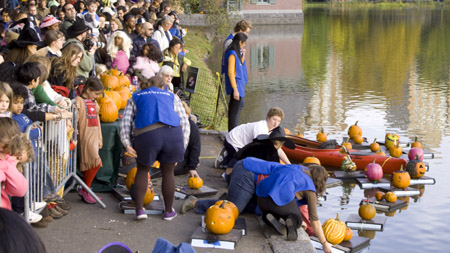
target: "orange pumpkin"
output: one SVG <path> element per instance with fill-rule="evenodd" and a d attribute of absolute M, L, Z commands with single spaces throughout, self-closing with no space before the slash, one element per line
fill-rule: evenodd
<path fill-rule="evenodd" d="M 129 173 L 128 171 L 125 181 L 126 188 L 130 190 L 132 183 L 133 185 L 135 181 L 136 171 L 137 173 L 137 168 L 135 167 L 131 169 L 130 168 Z M 149 182 L 151 178 L 150 176 L 150 173 L 148 173 L 148 178 Z"/>
<path fill-rule="evenodd" d="M 119 81 L 117 76 L 115 76 L 108 74 L 103 74 L 100 79 L 106 90 L 114 89 L 119 86 Z"/>
<path fill-rule="evenodd" d="M 149 180 L 148 185 L 146 192 L 144 196 L 143 204 L 146 205 L 150 204 L 153 200 L 155 195 L 155 190 L 154 192 L 153 186 L 151 180 L 150 182 Z M 136 191 L 135 186 L 133 183 L 130 188 L 130 194 L 132 199 L 135 200 L 136 200 Z"/>
<path fill-rule="evenodd" d="M 382 201 L 384 199 L 385 193 L 380 191 L 378 191 L 375 193 L 375 197 L 377 201 Z"/>
<path fill-rule="evenodd" d="M 120 95 L 121 101 L 121 105 L 120 109 L 124 110 L 129 99 L 130 97 L 131 99 L 131 94 L 130 90 L 126 86 L 122 86 L 115 89 L 113 90 L 115 91 Z"/>
<path fill-rule="evenodd" d="M 390 133 L 387 133 L 385 137 L 385 145 L 388 149 L 393 146 L 394 146 L 395 142 L 400 140 L 400 137 L 398 135 Z"/>
<path fill-rule="evenodd" d="M 345 231 L 344 241 L 348 241 L 352 239 L 353 235 L 353 231 L 349 228 L 347 227 Z"/>
<path fill-rule="evenodd" d="M 129 78 L 126 76 L 121 74 L 121 75 L 118 76 L 119 87 L 125 87 L 123 86 L 127 87 L 131 84 Z"/>
<path fill-rule="evenodd" d="M 214 234 L 226 234 L 230 232 L 234 226 L 235 222 L 235 217 L 232 210 L 229 208 L 225 207 L 225 201 L 220 205 L 213 205 L 208 208 L 205 217 L 205 221 L 206 227 L 208 231 Z"/>
<path fill-rule="evenodd" d="M 118 109 L 120 109 L 122 104 L 122 100 L 120 94 L 118 92 L 111 90 L 108 90 L 104 91 L 104 94 L 112 99 L 116 105 Z"/>
<path fill-rule="evenodd" d="M 411 178 L 416 179 L 423 177 L 426 172 L 426 167 L 424 163 L 422 161 L 418 160 L 409 160 L 406 166 L 406 172 L 407 170 L 411 177 Z"/>
<path fill-rule="evenodd" d="M 373 142 L 370 144 L 370 148 L 372 152 L 376 152 L 380 150 L 380 146 L 376 141 L 376 137 Z"/>
<path fill-rule="evenodd" d="M 239 215 L 239 211 L 237 207 L 233 202 L 226 200 L 222 200 L 218 201 L 214 204 L 220 206 L 224 201 L 225 203 L 225 208 L 230 208 L 233 213 L 233 214 L 235 218 L 236 219 L 237 219 Z"/>
<path fill-rule="evenodd" d="M 311 157 L 306 157 L 303 162 L 304 164 L 308 164 L 309 163 L 321 165 L 320 160 L 317 158 L 313 156 Z"/>
<path fill-rule="evenodd" d="M 416 135 L 415 140 L 411 145 L 411 148 L 421 148 L 422 150 L 422 145 L 419 141 L 418 143 L 418 138 Z"/>
<path fill-rule="evenodd" d="M 299 137 L 304 138 L 304 135 L 299 132 L 298 131 L 296 136 Z"/>
<path fill-rule="evenodd" d="M 358 126 L 357 125 L 358 121 L 356 121 L 354 125 L 350 126 L 349 130 L 348 128 L 348 133 L 349 137 L 353 139 L 357 136 L 362 136 L 362 129 Z"/>
<path fill-rule="evenodd" d="M 110 123 L 116 121 L 118 117 L 118 109 L 116 105 L 112 99 L 109 97 L 105 96 L 100 99 L 100 104 L 99 102 L 100 108 L 99 113 L 101 122 L 108 123 Z"/>
<path fill-rule="evenodd" d="M 113 68 L 114 69 L 110 69 L 108 72 L 109 75 L 118 76 L 122 74 L 122 72 L 118 70 Z"/>
<path fill-rule="evenodd" d="M 346 227 L 345 223 L 339 220 L 339 213 L 337 213 L 336 218 L 337 219 L 330 219 L 326 220 L 322 226 L 323 231 L 326 239 L 329 243 L 334 244 L 340 244 L 344 239 L 345 235 Z"/>
<path fill-rule="evenodd" d="M 324 132 L 322 127 L 316 137 L 316 140 L 320 142 L 325 142 L 327 139 L 327 134 L 325 133 Z"/>
<path fill-rule="evenodd" d="M 389 148 L 389 152 L 392 157 L 394 157 L 399 158 L 402 154 L 402 149 L 399 145 L 399 141 L 397 139 L 394 143 L 394 145 Z"/>
<path fill-rule="evenodd" d="M 395 193 L 393 192 L 387 192 L 385 195 L 385 200 L 390 203 L 392 203 L 396 201 L 397 199 L 397 197 Z"/>
<path fill-rule="evenodd" d="M 289 129 L 285 128 L 284 127 L 284 131 L 286 135 L 291 134 L 291 131 Z"/>
<path fill-rule="evenodd" d="M 348 142 L 349 139 L 347 139 L 346 142 L 345 142 L 341 145 L 346 146 L 344 147 L 348 150 L 346 151 L 349 151 L 353 148 L 351 143 Z"/>
<path fill-rule="evenodd" d="M 353 137 L 354 142 L 357 144 L 362 144 L 364 140 L 365 139 L 361 136 L 357 136 Z"/>
<path fill-rule="evenodd" d="M 199 177 L 189 177 L 188 182 L 188 186 L 193 189 L 197 189 L 201 188 L 203 184 L 203 180 Z"/>
<path fill-rule="evenodd" d="M 376 154 L 384 156 L 386 156 L 386 154 L 382 151 L 381 150 L 381 149 L 377 151 Z"/>
<path fill-rule="evenodd" d="M 410 184 L 410 179 L 411 179 L 410 175 L 407 171 L 403 170 L 403 166 L 400 167 L 402 168 L 398 171 L 393 172 L 391 180 L 391 184 L 395 187 L 400 188 L 405 188 L 409 186 Z"/>
<path fill-rule="evenodd" d="M 368 202 L 364 202 L 359 208 L 358 213 L 361 218 L 365 220 L 370 220 L 375 217 L 376 213 L 376 210 L 374 206 L 367 201 Z"/>

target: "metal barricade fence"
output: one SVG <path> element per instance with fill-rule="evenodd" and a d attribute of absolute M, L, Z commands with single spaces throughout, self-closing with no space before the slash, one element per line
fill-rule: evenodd
<path fill-rule="evenodd" d="M 65 194 L 71 190 L 77 181 L 91 195 L 104 209 L 106 206 L 77 175 L 77 147 L 70 151 L 71 141 L 77 141 L 77 110 L 75 104 L 68 110 L 73 113 L 72 119 L 52 120 L 42 123 L 38 122 L 29 126 L 26 131 L 26 136 L 30 139 L 30 131 L 37 126 L 43 126 L 43 132 L 35 141 L 35 157 L 33 161 L 24 165 L 23 172 L 29 183 L 29 189 L 25 196 L 25 217 L 28 221 L 30 211 L 37 212 L 34 203 L 43 201 L 44 195 L 56 193 L 63 190 Z M 70 179 L 74 179 L 70 185 L 65 187 Z"/>

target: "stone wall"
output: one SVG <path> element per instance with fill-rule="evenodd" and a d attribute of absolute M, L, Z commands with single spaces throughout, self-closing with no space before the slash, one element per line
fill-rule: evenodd
<path fill-rule="evenodd" d="M 234 14 L 233 19 L 236 20 L 244 19 L 249 20 L 252 24 L 257 25 L 273 25 L 296 24 L 303 24 L 303 14 L 302 10 L 296 11 L 276 10 L 266 11 L 261 10 L 255 11 L 248 10 Z M 206 15 L 202 14 L 187 14 L 185 15 L 179 15 L 180 23 L 183 26 L 207 26 L 205 21 Z"/>

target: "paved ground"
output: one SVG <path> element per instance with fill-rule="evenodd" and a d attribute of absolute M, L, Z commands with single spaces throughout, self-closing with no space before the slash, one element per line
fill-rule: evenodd
<path fill-rule="evenodd" d="M 134 215 L 123 215 L 117 207 L 118 201 L 111 193 L 103 193 L 99 194 L 108 208 L 103 209 L 98 205 L 89 205 L 82 202 L 76 193 L 70 193 L 64 198 L 73 205 L 68 215 L 51 223 L 48 228 L 36 230 L 44 242 L 48 252 L 96 252 L 105 244 L 115 241 L 123 242 L 131 248 L 133 252 L 151 252 L 158 237 L 162 237 L 176 245 L 182 242 L 190 242 L 191 235 L 201 221 L 201 216 L 192 211 L 184 215 L 180 215 L 172 221 L 163 221 L 160 215 L 154 215 L 143 221 L 134 221 Z M 248 233 L 238 244 L 235 251 L 240 252 L 315 252 L 304 230 L 299 230 L 299 240 L 295 242 L 287 242 L 280 236 L 274 235 L 272 231 L 253 215 L 245 214 L 240 216 L 246 218 Z M 202 151 L 200 163 L 198 170 L 206 185 L 220 190 L 216 197 L 226 191 L 226 184 L 221 178 L 222 170 L 212 168 L 214 159 L 223 144 L 218 134 L 202 134 Z M 197 252 L 230 252 L 227 250 L 221 250 L 201 248 L 196 248 Z M 176 179 L 176 184 L 185 184 L 187 178 L 179 175 Z M 157 192 L 160 192 L 160 181 L 151 179 Z M 175 200 L 174 207 L 179 210 L 182 200 Z"/>

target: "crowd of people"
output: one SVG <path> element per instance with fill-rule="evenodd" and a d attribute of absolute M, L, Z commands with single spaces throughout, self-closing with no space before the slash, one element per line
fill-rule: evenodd
<path fill-rule="evenodd" d="M 139 81 L 139 88 L 128 101 L 123 114 L 120 137 L 127 154 L 136 158 L 137 168 L 135 184 L 136 219 L 147 219 L 143 203 L 148 183 L 147 173 L 154 162 L 159 160 L 162 177 L 162 193 L 165 205 L 163 220 L 173 220 L 178 214 L 172 207 L 175 187 L 174 174 L 187 174 L 198 178 L 197 170 L 201 146 L 198 128 L 192 118 L 189 106 L 183 101 L 184 95 L 185 72 L 191 64 L 184 46 L 185 31 L 181 28 L 177 15 L 167 0 L 103 1 L 30 0 L 26 1 L 8 0 L 1 9 L 0 36 L 0 178 L 2 184 L 1 207 L 12 210 L 20 214 L 24 212 L 24 193 L 31 187 L 18 168 L 43 151 L 36 148 L 36 139 L 47 132 L 33 122 L 64 121 L 64 133 L 53 133 L 67 136 L 72 148 L 78 147 L 78 168 L 88 189 L 102 165 L 98 150 L 103 146 L 97 99 L 105 89 L 99 77 L 111 69 L 118 69 L 131 80 Z M 224 41 L 222 67 L 226 92 L 230 96 L 228 116 L 228 134 L 224 143 L 229 156 L 221 163 L 229 186 L 228 198 L 238 206 L 240 212 L 248 209 L 262 214 L 265 221 L 290 240 L 297 240 L 296 229 L 303 224 L 299 205 L 307 203 L 313 228 L 328 253 L 329 246 L 324 239 L 315 207 L 318 195 L 322 194 L 327 175 L 323 167 L 291 165 L 281 147 L 293 148 L 293 144 L 285 136 L 280 124 L 284 117 L 283 111 L 276 107 L 270 109 L 265 120 L 238 126 L 240 113 L 245 103 L 245 86 L 248 80 L 245 56 L 245 47 L 252 25 L 243 19 L 235 25 L 234 30 Z M 52 219 L 68 213 L 70 206 L 56 190 L 49 172 L 50 161 L 45 161 L 46 184 L 42 199 L 47 207 L 41 214 L 31 213 L 28 222 L 43 227 Z M 189 197 L 183 205 L 181 214 L 196 207 L 200 213 L 212 202 Z M 94 204 L 98 201 L 87 190 L 79 186 L 78 193 L 86 203 Z M 282 194 L 280 185 L 289 184 L 289 194 Z M 73 124 L 77 125 L 77 138 L 72 138 Z M 78 109 L 78 118 L 73 118 L 71 107 Z M 22 135 L 31 124 L 31 130 L 27 138 Z M 279 219 L 285 219 L 286 229 L 279 223 Z M 287 165 L 279 165 L 279 160 Z"/>

